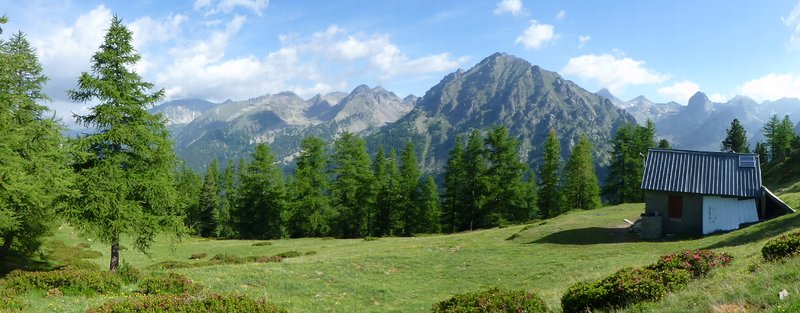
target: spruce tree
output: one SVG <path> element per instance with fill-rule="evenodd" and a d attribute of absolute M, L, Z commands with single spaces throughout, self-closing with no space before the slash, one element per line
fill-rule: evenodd
<path fill-rule="evenodd" d="M 292 237 L 317 237 L 329 235 L 335 220 L 335 213 L 331 207 L 328 194 L 327 163 L 327 158 L 325 154 L 325 144 L 320 138 L 311 136 L 304 139 L 301 143 L 301 151 L 297 161 L 297 167 L 292 184 L 291 207 L 291 216 L 289 220 L 289 232 Z"/>
<path fill-rule="evenodd" d="M 343 132 L 334 142 L 331 168 L 332 180 L 331 190 L 333 207 L 337 213 L 339 218 L 336 224 L 335 232 L 338 236 L 348 238 L 364 237 L 368 234 L 365 210 L 369 210 L 373 206 L 372 202 L 374 197 L 373 174 L 371 168 L 371 162 L 364 141 L 349 132 Z"/>
<path fill-rule="evenodd" d="M 562 213 L 560 206 L 561 202 L 560 183 L 560 169 L 561 165 L 560 148 L 560 144 L 557 138 L 554 130 L 551 129 L 545 142 L 545 149 L 538 175 L 540 182 L 538 189 L 538 206 L 541 217 L 545 219 L 554 217 Z"/>
<path fill-rule="evenodd" d="M 749 146 L 747 142 L 747 138 L 746 131 L 738 119 L 733 119 L 730 128 L 726 130 L 727 136 L 722 142 L 720 151 L 733 151 L 737 153 L 750 153 Z"/>
<path fill-rule="evenodd" d="M 401 227 L 401 234 L 405 236 L 409 236 L 417 230 L 417 225 L 424 214 L 418 206 L 417 199 L 419 195 L 420 175 L 419 167 L 417 161 L 415 149 L 412 142 L 408 141 L 403 149 L 401 157 L 400 174 L 402 186 L 400 219 Z"/>
<path fill-rule="evenodd" d="M 253 239 L 275 239 L 282 238 L 285 233 L 284 213 L 286 206 L 286 193 L 282 173 L 275 163 L 275 157 L 268 145 L 261 143 L 256 146 L 252 156 L 252 161 L 240 172 L 241 178 L 241 183 L 237 205 L 236 215 L 238 223 L 238 233 L 242 238 Z"/>
<path fill-rule="evenodd" d="M 140 76 L 132 70 L 141 58 L 132 45 L 132 34 L 118 17 L 114 16 L 98 52 L 92 58 L 91 73 L 83 72 L 78 80 L 78 89 L 68 91 L 71 100 L 79 102 L 97 102 L 88 115 L 76 117 L 79 123 L 95 129 L 94 133 L 79 137 L 75 142 L 74 168 L 77 175 L 76 196 L 70 198 L 70 206 L 66 212 L 72 224 L 85 234 L 111 246 L 110 270 L 115 272 L 119 264 L 120 237 L 124 234 L 133 239 L 133 248 L 145 252 L 154 240 L 156 235 L 163 232 L 180 233 L 182 226 L 173 175 L 176 161 L 165 119 L 160 115 L 151 114 L 146 110 L 163 97 L 164 89 L 148 94 L 153 85 L 141 80 Z"/>
<path fill-rule="evenodd" d="M 214 158 L 208 166 L 201 190 L 199 204 L 199 215 L 198 234 L 203 237 L 214 237 L 219 226 L 219 208 L 221 204 L 219 185 L 218 159 Z"/>
<path fill-rule="evenodd" d="M 455 138 L 455 145 L 450 152 L 444 175 L 444 189 L 445 189 L 442 206 L 442 224 L 446 232 L 452 233 L 460 230 L 458 221 L 465 212 L 464 200 L 466 173 L 464 167 L 462 140 L 460 136 Z"/>
<path fill-rule="evenodd" d="M 564 169 L 565 175 L 565 180 L 563 190 L 565 209 L 576 209 L 583 210 L 594 209 L 600 206 L 600 192 L 592 156 L 593 146 L 586 135 L 581 135 L 578 144 L 573 149 Z"/>
<path fill-rule="evenodd" d="M 483 153 L 483 142 L 482 137 L 479 131 L 473 130 L 468 138 L 467 145 L 464 152 L 464 192 L 463 196 L 464 202 L 463 213 L 461 214 L 459 230 L 471 230 L 483 227 L 485 217 L 481 215 L 483 211 L 489 186 L 486 176 L 487 165 Z"/>
<path fill-rule="evenodd" d="M 419 232 L 426 233 L 436 233 L 440 232 L 440 226 L 439 222 L 440 218 L 440 200 L 437 186 L 433 177 L 429 175 L 422 185 L 417 207 L 419 208 L 420 215 L 414 228 Z"/>
<path fill-rule="evenodd" d="M 486 141 L 486 153 L 489 164 L 487 171 L 487 179 L 489 183 L 489 189 L 485 211 L 487 215 L 492 215 L 490 226 L 496 226 L 498 219 L 519 223 L 529 220 L 530 213 L 524 203 L 524 192 L 522 182 L 522 175 L 526 167 L 520 160 L 517 150 L 517 141 L 509 137 L 508 130 L 502 126 L 495 126 L 488 134 Z"/>
<path fill-rule="evenodd" d="M 62 126 L 49 116 L 48 108 L 41 103 L 49 100 L 42 90 L 48 78 L 43 73 L 35 52 L 22 33 L 16 33 L 7 41 L 0 40 L 0 241 L 0 264 L 10 253 L 27 256 L 38 250 L 42 239 L 52 228 L 55 221 L 56 200 L 70 190 L 71 174 L 67 166 L 65 142 L 60 133 Z M 0 24 L 5 23 L 5 17 L 1 17 Z"/>
<path fill-rule="evenodd" d="M 217 226 L 215 230 L 215 236 L 222 238 L 232 238 L 236 236 L 234 229 L 234 225 L 232 221 L 231 213 L 235 204 L 237 196 L 237 187 L 236 180 L 237 174 L 233 164 L 233 160 L 227 160 L 225 169 L 219 182 L 220 198 L 220 202 Z"/>
<path fill-rule="evenodd" d="M 402 233 L 402 227 L 399 221 L 402 210 L 402 206 L 401 202 L 403 190 L 397 162 L 397 156 L 394 150 L 390 150 L 388 157 L 381 158 L 383 150 L 380 150 L 375 162 L 375 171 L 376 183 L 378 187 L 376 198 L 375 227 L 373 233 L 377 236 L 390 236 Z"/>

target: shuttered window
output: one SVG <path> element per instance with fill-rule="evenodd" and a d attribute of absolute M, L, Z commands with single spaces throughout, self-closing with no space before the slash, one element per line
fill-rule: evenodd
<path fill-rule="evenodd" d="M 668 202 L 668 217 L 671 218 L 678 218 L 678 219 L 682 218 L 683 206 L 683 200 L 681 196 L 670 195 Z"/>

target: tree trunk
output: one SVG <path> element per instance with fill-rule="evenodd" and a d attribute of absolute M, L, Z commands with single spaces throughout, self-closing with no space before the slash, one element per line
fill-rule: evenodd
<path fill-rule="evenodd" d="M 14 236 L 15 238 L 15 234 L 14 232 L 10 232 L 3 237 L 3 244 L 1 248 L 0 246 L 0 260 L 4 260 L 8 255 L 13 242 Z"/>
<path fill-rule="evenodd" d="M 115 236 L 113 241 L 111 245 L 111 257 L 110 266 L 109 268 L 111 272 L 116 272 L 119 266 L 119 235 Z"/>

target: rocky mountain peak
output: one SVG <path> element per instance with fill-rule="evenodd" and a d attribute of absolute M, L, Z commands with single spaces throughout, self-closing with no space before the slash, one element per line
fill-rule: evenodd
<path fill-rule="evenodd" d="M 698 91 L 689 99 L 688 103 L 688 107 L 691 108 L 705 108 L 710 102 L 710 101 L 706 94 L 702 92 Z"/>

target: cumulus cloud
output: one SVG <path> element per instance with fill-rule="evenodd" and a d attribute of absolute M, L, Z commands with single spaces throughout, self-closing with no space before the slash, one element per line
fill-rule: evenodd
<path fill-rule="evenodd" d="M 157 20 L 147 16 L 138 19 L 129 24 L 128 27 L 133 33 L 133 43 L 140 50 L 152 42 L 164 42 L 170 40 L 174 40 L 180 33 L 182 24 L 188 19 L 185 15 L 175 14 L 168 17 L 164 20 Z"/>
<path fill-rule="evenodd" d="M 579 45 L 578 47 L 579 49 L 583 47 L 586 43 L 592 39 L 592 37 L 588 35 L 581 35 L 578 37 L 579 41 Z"/>
<path fill-rule="evenodd" d="M 662 83 L 667 80 L 669 76 L 644 67 L 645 62 L 622 56 L 617 57 L 609 54 L 602 54 L 600 55 L 590 54 L 571 58 L 561 71 L 564 75 L 573 75 L 585 80 L 593 80 L 614 93 L 621 92 L 629 85 L 638 85 L 645 84 Z"/>
<path fill-rule="evenodd" d="M 261 16 L 263 12 L 268 6 L 268 0 L 196 0 L 194 4 L 194 10 L 205 10 L 205 15 L 211 15 L 219 13 L 229 13 L 237 7 L 241 7 L 253 11 L 256 15 Z"/>
<path fill-rule="evenodd" d="M 658 89 L 657 92 L 662 96 L 672 101 L 685 104 L 696 92 L 700 90 L 699 85 L 693 82 L 689 81 L 680 81 L 670 86 L 666 86 Z"/>
<path fill-rule="evenodd" d="M 792 74 L 772 74 L 751 80 L 744 83 L 739 89 L 739 93 L 749 97 L 759 102 L 768 100 L 772 101 L 784 98 L 800 98 L 800 77 Z"/>
<path fill-rule="evenodd" d="M 538 49 L 547 42 L 556 38 L 557 36 L 554 31 L 554 26 L 552 25 L 539 23 L 535 20 L 531 20 L 530 25 L 524 32 L 523 34 L 517 37 L 515 43 L 517 44 L 522 43 L 526 49 Z"/>
<path fill-rule="evenodd" d="M 498 15 L 508 13 L 515 16 L 519 16 L 522 12 L 522 0 L 503 0 L 497 4 L 493 14 Z"/>
<path fill-rule="evenodd" d="M 565 10 L 561 10 L 557 13 L 556 18 L 558 20 L 562 20 L 567 17 L 567 12 Z"/>
<path fill-rule="evenodd" d="M 797 4 L 787 17 L 781 17 L 783 23 L 793 32 L 790 36 L 790 43 L 794 46 L 800 46 L 800 1 Z"/>

